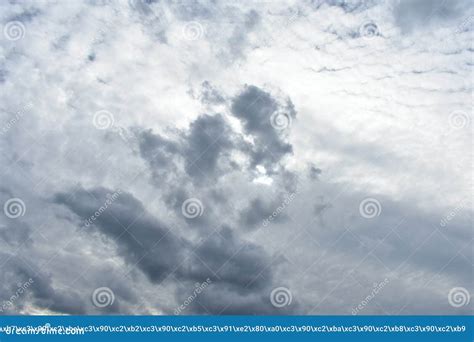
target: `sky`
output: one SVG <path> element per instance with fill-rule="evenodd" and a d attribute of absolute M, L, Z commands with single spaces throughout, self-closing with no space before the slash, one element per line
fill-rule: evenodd
<path fill-rule="evenodd" d="M 356 315 L 473 314 L 473 212 L 472 40 L 474 9 L 470 0 L 398 0 L 200 1 L 12 1 L 0 3 L 0 206 L 0 314 L 175 315 Z"/>

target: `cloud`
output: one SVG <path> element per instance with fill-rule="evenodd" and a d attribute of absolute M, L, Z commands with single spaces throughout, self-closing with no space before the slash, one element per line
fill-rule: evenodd
<path fill-rule="evenodd" d="M 218 163 L 221 158 L 228 158 L 230 152 L 234 146 L 231 129 L 224 120 L 220 114 L 213 116 L 205 115 L 201 116 L 191 124 L 189 134 L 186 138 L 187 145 L 184 151 L 185 159 L 185 169 L 188 175 L 199 181 L 206 179 L 215 179 L 224 171 L 220 171 Z"/>
<path fill-rule="evenodd" d="M 452 288 L 463 287 L 472 293 L 472 237 L 471 177 L 472 155 L 466 153 L 472 145 L 471 78 L 472 5 L 471 1 L 297 1 L 289 3 L 166 3 L 155 1 L 131 1 L 114 5 L 97 3 L 1 4 L 2 38 L 0 42 L 0 158 L 1 169 L 0 208 L 16 197 L 24 203 L 24 214 L 14 219 L 4 211 L 0 216 L 0 299 L 6 302 L 29 277 L 35 282 L 3 312 L 14 314 L 171 314 L 186 301 L 185 314 L 349 314 L 372 290 L 374 283 L 390 280 L 360 314 L 469 314 L 472 304 L 455 309 L 446 298 Z M 115 301 L 102 309 L 91 302 L 95 289 L 107 287 L 114 293 Z M 292 301 L 281 307 L 272 303 L 272 291 L 283 288 L 291 294 Z M 199 207 L 196 215 L 186 215 L 183 206 L 191 200 Z M 187 298 L 208 278 L 211 283 L 188 304 Z M 13 20 L 21 22 L 17 36 L 3 29 Z M 106 125 L 98 125 L 97 113 L 106 114 Z"/>
<path fill-rule="evenodd" d="M 216 234 L 196 246 L 190 241 L 178 237 L 160 221 L 149 214 L 140 202 L 130 194 L 121 192 L 115 197 L 116 192 L 103 188 L 88 189 L 78 188 L 69 193 L 58 193 L 54 199 L 55 203 L 64 205 L 77 215 L 82 222 L 94 217 L 85 229 L 95 228 L 107 238 L 106 242 L 117 246 L 117 253 L 122 256 L 131 267 L 141 269 L 153 283 L 160 283 L 172 275 L 182 282 L 201 281 L 210 278 L 216 287 L 224 286 L 228 292 L 249 293 L 268 288 L 272 280 L 272 273 L 268 265 L 272 261 L 262 248 L 250 242 L 241 240 L 227 227 L 222 229 Z"/>
<path fill-rule="evenodd" d="M 394 13 L 396 19 L 396 23 L 400 26 L 403 32 L 412 32 L 415 28 L 422 29 L 426 26 L 433 24 L 445 24 L 463 15 L 469 6 L 468 2 L 461 0 L 459 0 L 448 2 L 440 0 L 431 1 L 427 0 L 419 0 L 411 1 L 401 0 L 395 10 Z"/>
<path fill-rule="evenodd" d="M 178 265 L 183 256 L 179 254 L 186 242 L 174 237 L 162 223 L 148 214 L 142 204 L 129 193 L 118 194 L 117 199 L 94 220 L 94 226 L 111 241 L 117 242 L 119 253 L 130 263 L 143 270 L 151 281 L 159 282 L 166 278 Z M 114 192 L 104 188 L 96 188 L 88 191 L 78 188 L 72 194 L 60 193 L 55 196 L 55 203 L 64 204 L 83 220 L 93 217 L 97 209 L 104 206 L 108 199 Z"/>
<path fill-rule="evenodd" d="M 232 100 L 232 105 L 231 110 L 233 115 L 240 119 L 246 133 L 254 139 L 254 144 L 251 148 L 252 162 L 252 166 L 262 165 L 266 167 L 270 172 L 277 167 L 280 160 L 286 155 L 292 153 L 292 148 L 290 144 L 284 140 L 284 135 L 272 126 L 272 115 L 281 115 L 286 120 L 286 125 L 289 126 L 292 119 L 296 118 L 296 112 L 292 103 L 289 99 L 283 105 L 278 103 L 269 93 L 255 86 L 247 86 L 241 93 Z"/>

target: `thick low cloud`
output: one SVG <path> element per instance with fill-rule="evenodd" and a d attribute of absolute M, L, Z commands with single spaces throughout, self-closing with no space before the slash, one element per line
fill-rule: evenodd
<path fill-rule="evenodd" d="M 112 242 L 118 245 L 118 251 L 128 262 L 144 271 L 151 281 L 159 282 L 166 278 L 179 264 L 183 257 L 182 252 L 187 243 L 177 238 L 158 220 L 147 213 L 141 202 L 128 193 L 115 193 L 117 197 L 108 209 L 98 216 L 93 225 Z M 83 220 L 87 220 L 94 215 L 97 209 L 106 204 L 108 199 L 112 201 L 114 192 L 104 188 L 92 189 L 88 191 L 80 188 L 71 193 L 60 193 L 55 196 L 56 203 L 65 205 L 69 208 Z"/>
<path fill-rule="evenodd" d="M 254 86 L 248 86 L 237 96 L 233 99 L 231 108 L 232 114 L 241 120 L 245 131 L 248 134 L 254 139 L 254 143 L 251 148 L 252 166 L 262 165 L 271 172 L 275 169 L 282 158 L 286 155 L 292 153 L 292 146 L 284 140 L 284 135 L 272 126 L 272 115 L 281 115 L 284 119 L 288 120 L 286 124 L 289 126 L 291 121 L 297 115 L 291 100 L 287 100 L 284 105 L 279 104 L 270 94 L 259 88 Z"/>
<path fill-rule="evenodd" d="M 214 235 L 195 245 L 190 241 L 179 237 L 145 209 L 141 202 L 130 194 L 102 188 L 89 189 L 77 188 L 68 193 L 57 194 L 54 199 L 55 203 L 64 205 L 77 215 L 85 229 L 97 229 L 106 239 L 105 243 L 117 245 L 117 252 L 133 268 L 139 268 L 154 283 L 160 283 L 171 275 L 181 282 L 189 283 L 200 282 L 210 278 L 216 291 L 227 291 L 237 297 L 244 295 L 253 295 L 257 292 L 267 291 L 272 282 L 271 259 L 262 248 L 250 242 L 240 240 L 230 228 L 224 227 Z M 259 313 L 249 308 L 247 314 Z M 226 305 L 233 305 L 233 301 L 229 299 Z M 217 313 L 214 308 L 209 308 L 213 313 Z M 90 224 L 86 221 L 94 216 Z M 106 210 L 97 209 L 106 206 Z M 267 302 L 267 311 L 271 310 Z M 260 296 L 266 296 L 264 292 Z"/>
<path fill-rule="evenodd" d="M 187 145 L 184 152 L 185 158 L 185 169 L 188 175 L 194 179 L 200 180 L 207 179 L 216 179 L 224 171 L 220 169 L 219 161 L 225 158 L 230 158 L 229 152 L 234 148 L 233 136 L 233 132 L 220 114 L 214 116 L 204 115 L 195 120 L 191 125 L 189 134 L 186 138 Z"/>
<path fill-rule="evenodd" d="M 1 314 L 13 314 L 21 312 L 28 312 L 32 305 L 50 310 L 52 312 L 58 312 L 68 314 L 85 314 L 84 299 L 79 296 L 73 291 L 64 291 L 53 288 L 51 277 L 32 260 L 24 261 L 16 255 L 1 253 L 0 256 L 2 264 L 2 278 L 1 298 Z"/>

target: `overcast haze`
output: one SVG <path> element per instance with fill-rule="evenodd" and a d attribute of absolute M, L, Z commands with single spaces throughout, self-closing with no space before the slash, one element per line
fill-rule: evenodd
<path fill-rule="evenodd" d="M 332 0 L 294 1 L 9 1 L 0 3 L 0 179 L 0 313 L 5 314 L 272 314 L 322 315 L 327 314 L 473 314 L 472 158 L 472 87 L 474 6 L 470 0 L 355 1 Z"/>

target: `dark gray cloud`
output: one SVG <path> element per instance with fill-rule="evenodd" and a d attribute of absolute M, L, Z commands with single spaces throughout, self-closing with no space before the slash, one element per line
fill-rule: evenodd
<path fill-rule="evenodd" d="M 235 147 L 236 138 L 234 133 L 221 114 L 211 115 L 204 114 L 200 116 L 190 124 L 189 130 L 181 132 L 180 137 L 176 137 L 175 141 L 167 139 L 149 130 L 138 132 L 140 154 L 148 163 L 153 173 L 154 178 L 160 183 L 176 176 L 181 161 L 184 165 L 184 169 L 190 180 L 198 183 L 217 179 L 221 175 L 232 170 L 236 165 L 232 163 L 230 154 Z"/>
<path fill-rule="evenodd" d="M 213 182 L 222 175 L 240 168 L 245 165 L 240 166 L 232 159 L 232 152 L 242 152 L 249 156 L 251 169 L 261 164 L 271 174 L 281 171 L 280 163 L 283 158 L 293 152 L 292 146 L 286 138 L 288 134 L 272 126 L 272 118 L 280 114 L 285 118 L 289 118 L 289 125 L 296 116 L 296 112 L 290 99 L 285 99 L 282 104 L 269 93 L 255 86 L 246 86 L 243 91 L 233 98 L 231 102 L 231 111 L 233 115 L 240 119 L 243 125 L 245 136 L 252 138 L 254 143 L 247 143 L 243 136 L 233 130 L 223 115 L 219 114 L 212 115 L 202 114 L 191 123 L 188 130 L 182 132 L 176 140 L 170 140 L 150 131 L 138 132 L 141 156 L 149 163 L 155 178 L 163 180 L 175 175 L 177 168 L 176 160 L 182 157 L 184 164 L 184 170 L 193 182 L 199 183 L 209 181 Z M 204 83 L 205 95 L 204 99 L 206 103 L 224 101 L 224 97 L 216 92 L 208 84 Z"/>
<path fill-rule="evenodd" d="M 148 163 L 155 180 L 160 183 L 169 181 L 171 176 L 177 169 L 174 156 L 180 152 L 180 148 L 179 144 L 163 137 L 156 133 L 154 133 L 150 130 L 135 132 L 138 140 L 140 154 Z"/>
<path fill-rule="evenodd" d="M 265 200 L 261 198 L 256 198 L 252 200 L 251 199 L 249 204 L 240 214 L 240 221 L 242 229 L 246 230 L 250 230 L 262 228 L 268 218 L 278 211 L 278 215 L 272 216 L 272 221 L 276 223 L 285 222 L 288 218 L 284 212 L 280 213 L 277 208 L 283 203 L 283 199 L 276 199 L 271 202 Z"/>
<path fill-rule="evenodd" d="M 219 233 L 214 235 L 197 247 L 195 252 L 199 257 L 190 269 L 190 274 L 195 274 L 201 277 L 214 279 L 217 284 L 222 283 L 234 287 L 236 291 L 260 289 L 271 282 L 272 278 L 271 268 L 268 267 L 271 261 L 262 248 L 252 243 L 246 242 L 237 238 L 235 233 L 229 227 L 225 227 L 219 231 Z"/>
<path fill-rule="evenodd" d="M 0 253 L 0 257 L 2 268 L 1 282 L 2 286 L 0 293 L 0 304 L 2 307 L 0 314 L 10 314 L 17 313 L 26 307 L 29 303 L 33 303 L 39 307 L 47 309 L 56 312 L 67 314 L 84 314 L 85 310 L 84 299 L 79 296 L 77 292 L 73 291 L 66 291 L 55 289 L 52 283 L 52 276 L 45 272 L 32 260 L 24 261 L 16 255 Z"/>
<path fill-rule="evenodd" d="M 31 237 L 31 233 L 32 229 L 27 223 L 23 222 L 10 221 L 4 226 L 0 226 L 0 236 L 4 241 L 13 246 L 17 247 L 23 244 L 29 245 L 33 241 Z"/>
<path fill-rule="evenodd" d="M 309 171 L 309 177 L 314 180 L 318 180 L 320 175 L 321 175 L 322 171 L 321 169 L 316 167 L 317 166 L 311 165 L 310 164 Z"/>
<path fill-rule="evenodd" d="M 117 246 L 117 252 L 125 259 L 132 269 L 137 268 L 143 271 L 153 283 L 160 283 L 171 275 L 182 282 L 203 282 L 209 277 L 217 287 L 224 286 L 228 292 L 243 293 L 253 293 L 268 289 L 272 281 L 271 259 L 262 248 L 250 242 L 242 240 L 228 227 L 223 228 L 211 236 L 206 236 L 204 242 L 196 244 L 178 237 L 161 222 L 149 214 L 140 201 L 127 193 L 120 193 L 116 198 L 109 196 L 117 192 L 103 188 L 88 189 L 78 188 L 70 193 L 61 193 L 56 195 L 54 201 L 67 207 L 79 217 L 82 222 L 94 215 L 108 200 L 112 201 L 105 210 L 100 210 L 93 223 L 84 229 L 96 229 L 106 237 L 106 241 Z M 118 311 L 118 307 L 110 307 L 110 312 Z"/>
<path fill-rule="evenodd" d="M 247 86 L 243 91 L 232 100 L 232 105 L 231 110 L 233 115 L 240 119 L 246 133 L 254 139 L 254 145 L 250 147 L 250 151 L 252 158 L 252 166 L 263 165 L 270 172 L 277 168 L 280 161 L 284 156 L 293 152 L 292 145 L 285 141 L 284 134 L 272 126 L 272 115 L 279 114 L 285 115 L 292 119 L 296 118 L 296 112 L 291 100 L 287 99 L 284 105 L 279 104 L 269 93 L 255 86 Z"/>
<path fill-rule="evenodd" d="M 289 305 L 282 308 L 275 308 L 270 301 L 270 292 L 258 293 L 248 291 L 245 293 L 236 293 L 224 287 L 216 286 L 211 283 L 189 306 L 185 314 L 238 315 L 284 315 L 293 314 L 298 311 L 299 306 L 296 300 Z M 180 290 L 180 294 L 178 298 L 183 301 L 189 295 L 190 287 L 186 287 Z"/>
<path fill-rule="evenodd" d="M 149 214 L 141 203 L 129 193 L 121 193 L 93 222 L 91 227 L 95 227 L 113 243 L 117 244 L 119 253 L 132 265 L 139 268 L 154 282 L 159 282 L 166 278 L 179 264 L 183 257 L 182 252 L 187 243 L 177 237 L 165 227 L 163 223 Z M 103 188 L 98 188 L 87 190 L 79 188 L 70 193 L 60 193 L 55 196 L 56 203 L 65 205 L 84 221 L 94 215 L 98 208 L 103 207 L 107 200 L 116 192 Z"/>
<path fill-rule="evenodd" d="M 203 115 L 196 119 L 191 125 L 186 137 L 186 146 L 183 152 L 185 161 L 185 169 L 188 175 L 193 179 L 198 181 L 207 180 L 215 180 L 219 175 L 228 170 L 229 164 L 230 153 L 234 147 L 233 136 L 233 132 L 221 115 L 218 114 L 213 116 L 207 115 Z M 221 162 L 226 165 L 219 165 L 222 159 L 228 160 Z"/>

